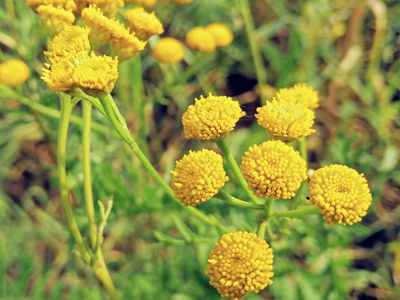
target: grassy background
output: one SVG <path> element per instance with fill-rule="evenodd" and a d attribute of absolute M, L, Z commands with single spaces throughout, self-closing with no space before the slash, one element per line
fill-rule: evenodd
<path fill-rule="evenodd" d="M 286 87 L 298 82 L 305 82 L 320 91 L 321 106 L 316 112 L 315 133 L 307 141 L 310 165 L 314 169 L 333 163 L 345 164 L 365 174 L 373 196 L 373 202 L 363 222 L 350 227 L 327 226 L 319 215 L 289 222 L 271 243 L 274 249 L 274 284 L 257 295 L 251 294 L 245 299 L 400 299 L 399 185 L 400 103 L 400 3 L 394 0 L 380 1 L 332 0 L 296 1 L 252 0 L 251 6 L 256 28 L 256 37 L 265 62 L 268 86 L 262 87 L 270 100 L 276 88 Z M 60 203 L 55 158 L 58 120 L 47 117 L 21 104 L 17 99 L 22 96 L 58 110 L 59 98 L 40 78 L 48 38 L 41 31 L 38 18 L 21 0 L 0 2 L 0 61 L 20 57 L 30 66 L 31 76 L 27 83 L 15 89 L 17 96 L 0 95 L 0 299 L 106 299 L 92 272 L 72 252 L 73 244 Z M 180 118 L 193 99 L 209 92 L 235 97 L 247 114 L 227 139 L 238 161 L 247 148 L 266 139 L 265 130 L 258 126 L 253 115 L 260 102 L 253 62 L 238 3 L 230 0 L 198 1 L 181 7 L 167 0 L 159 0 L 154 9 L 165 26 L 164 36 L 173 36 L 183 41 L 185 33 L 195 26 L 223 21 L 234 31 L 234 44 L 210 54 L 196 53 L 186 49 L 184 62 L 175 66 L 159 65 L 150 54 L 157 37 L 153 38 L 141 55 L 141 69 L 137 59 L 120 65 L 120 75 L 114 91 L 114 97 L 130 128 L 159 172 L 169 181 L 174 162 L 191 149 L 216 148 L 209 143 L 185 140 Z M 114 197 L 114 207 L 105 232 L 104 253 L 121 299 L 220 299 L 219 294 L 209 285 L 205 270 L 209 251 L 221 235 L 218 231 L 195 218 L 167 198 L 147 174 L 122 141 L 113 135 L 111 130 L 92 133 L 92 170 L 94 197 L 100 200 Z M 79 226 L 85 233 L 88 226 L 83 205 L 80 126 L 71 125 L 68 143 L 68 183 L 73 193 L 73 204 Z M 215 199 L 199 206 L 201 211 L 213 215 L 232 230 L 254 231 L 258 222 L 256 213 L 228 206 Z M 232 182 L 225 187 L 233 195 L 241 195 Z M 277 201 L 276 208 L 285 209 L 287 201 Z M 106 125 L 97 111 L 93 118 Z M 198 242 L 184 242 L 186 236 Z M 143 95 L 141 88 L 141 73 L 143 77 Z M 80 106 L 73 113 L 80 115 Z"/>

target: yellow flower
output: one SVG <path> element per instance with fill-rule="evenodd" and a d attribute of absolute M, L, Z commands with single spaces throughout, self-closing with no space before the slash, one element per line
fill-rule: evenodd
<path fill-rule="evenodd" d="M 301 157 L 299 153 L 289 146 L 280 141 L 267 141 L 258 146 L 256 145 L 248 149 L 242 159 L 241 169 L 244 177 L 248 182 L 248 190 L 254 190 L 255 195 L 259 197 L 271 198 L 280 199 L 278 198 L 289 199 L 295 196 L 295 191 L 300 187 L 301 182 L 307 178 L 306 171 L 306 163 Z"/>
<path fill-rule="evenodd" d="M 142 51 L 147 43 L 140 40 L 132 34 L 127 33 L 120 37 L 112 39 L 110 44 L 112 56 L 117 56 L 120 62 L 133 58 L 139 51 Z"/>
<path fill-rule="evenodd" d="M 39 6 L 44 5 L 51 5 L 55 7 L 61 7 L 66 8 L 65 5 L 67 5 L 68 0 L 27 0 L 26 3 L 27 6 L 36 11 Z"/>
<path fill-rule="evenodd" d="M 60 33 L 67 25 L 71 25 L 75 20 L 75 16 L 71 11 L 67 11 L 62 8 L 57 8 L 51 5 L 42 5 L 37 8 L 37 12 L 40 18 L 40 22 L 41 26 L 45 32 L 49 35 L 56 35 Z"/>
<path fill-rule="evenodd" d="M 239 231 L 239 232 L 224 234 L 218 243 L 215 243 L 215 248 L 210 251 L 206 273 L 210 278 L 210 284 L 216 288 L 223 298 L 229 298 L 233 300 L 237 300 L 243 297 L 246 293 L 251 292 L 257 293 L 273 283 L 271 279 L 274 275 L 272 271 L 273 267 L 273 251 L 266 242 L 253 233 Z"/>
<path fill-rule="evenodd" d="M 90 45 L 88 37 L 91 28 L 85 28 L 77 26 L 70 25 L 65 27 L 49 44 L 49 52 L 45 51 L 45 53 L 53 64 L 64 57 L 73 56 L 80 52 L 88 53 L 90 49 Z"/>
<path fill-rule="evenodd" d="M 142 40 L 147 40 L 150 36 L 162 34 L 164 32 L 162 23 L 160 21 L 155 15 L 154 12 L 149 13 L 145 11 L 142 7 L 138 8 L 132 9 L 126 11 L 124 15 L 132 32 L 134 32 L 137 37 Z"/>
<path fill-rule="evenodd" d="M 93 49 L 110 43 L 112 39 L 118 39 L 129 34 L 129 31 L 118 21 L 114 19 L 110 19 L 103 15 L 102 11 L 94 6 L 91 6 L 82 10 L 82 20 L 83 26 L 87 26 L 91 28 L 89 36 L 90 43 Z"/>
<path fill-rule="evenodd" d="M 118 73 L 117 69 L 118 65 L 118 59 L 105 56 L 97 56 L 92 52 L 90 56 L 84 52 L 80 52 L 73 56 L 68 56 L 61 59 L 52 65 L 46 65 L 47 68 L 43 70 L 42 78 L 47 84 L 49 88 L 57 92 L 61 91 L 73 93 L 80 90 L 95 97 L 103 97 L 111 92 L 118 77 Z"/>
<path fill-rule="evenodd" d="M 94 6 L 100 9 L 105 16 L 111 18 L 109 17 L 114 17 L 118 12 L 119 8 L 124 6 L 124 1 L 122 0 L 75 0 L 76 3 L 79 11 L 81 11 L 85 8 L 89 7 L 90 6 Z"/>
<path fill-rule="evenodd" d="M 133 3 L 143 7 L 149 7 L 154 6 L 154 4 L 158 1 L 156 0 L 125 0 L 125 2 L 129 3 Z"/>
<path fill-rule="evenodd" d="M 337 221 L 341 225 L 351 225 L 361 221 L 361 217 L 365 215 L 371 203 L 372 199 L 370 191 L 366 180 L 363 174 L 360 174 L 355 170 L 343 165 L 330 165 L 330 166 L 319 169 L 312 175 L 309 183 L 310 197 L 310 201 L 316 206 L 320 207 L 327 224 L 335 225 Z"/>
<path fill-rule="evenodd" d="M 174 171 L 171 171 L 172 175 L 171 184 L 175 197 L 185 206 L 195 206 L 212 198 L 224 185 L 228 178 L 223 168 L 223 163 L 222 156 L 212 151 L 203 149 L 202 151 L 195 152 L 191 151 L 179 161 L 177 161 Z"/>
<path fill-rule="evenodd" d="M 314 112 L 311 110 L 299 104 L 287 102 L 279 102 L 274 98 L 272 102 L 267 102 L 265 106 L 257 108 L 258 114 L 255 115 L 260 125 L 268 130 L 270 134 L 284 141 L 291 141 L 295 139 L 301 140 L 305 137 L 316 131 L 311 128 L 314 122 Z"/>
<path fill-rule="evenodd" d="M 183 46 L 181 42 L 173 38 L 169 37 L 165 38 L 160 39 L 154 48 L 152 52 L 153 56 L 159 61 L 165 63 L 175 64 L 182 60 L 184 55 L 184 51 Z"/>
<path fill-rule="evenodd" d="M 312 87 L 307 87 L 305 83 L 301 84 L 299 83 L 290 88 L 285 88 L 281 89 L 276 93 L 276 97 L 277 97 L 279 101 L 285 101 L 300 104 L 308 108 L 313 109 L 319 107 L 319 102 L 318 91 L 314 91 Z"/>
<path fill-rule="evenodd" d="M 208 97 L 204 99 L 202 95 L 199 101 L 197 98 L 194 105 L 190 105 L 182 117 L 182 121 L 186 138 L 191 139 L 214 140 L 223 137 L 231 131 L 233 130 L 238 120 L 246 114 L 241 109 L 238 102 L 232 100 L 232 98 L 223 96 L 214 96 L 210 93 Z"/>
<path fill-rule="evenodd" d="M 25 82 L 29 78 L 30 74 L 29 68 L 26 63 L 20 60 L 9 60 L 0 64 L 0 83 L 12 87 L 17 86 Z"/>
<path fill-rule="evenodd" d="M 232 42 L 234 37 L 232 32 L 225 24 L 219 23 L 213 23 L 205 27 L 206 30 L 213 35 L 216 43 L 217 47 L 224 47 L 230 45 Z"/>
<path fill-rule="evenodd" d="M 172 0 L 176 3 L 182 5 L 191 3 L 193 0 Z"/>
<path fill-rule="evenodd" d="M 192 29 L 187 32 L 185 40 L 188 47 L 192 49 L 193 50 L 195 50 L 203 52 L 214 52 L 216 49 L 217 45 L 213 35 L 207 30 L 203 27 L 198 26 Z"/>

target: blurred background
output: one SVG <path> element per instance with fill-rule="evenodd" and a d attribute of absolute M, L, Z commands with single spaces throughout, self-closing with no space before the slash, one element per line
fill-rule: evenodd
<path fill-rule="evenodd" d="M 400 2 L 395 0 L 379 1 L 336 0 L 292 1 L 252 0 L 250 6 L 255 25 L 255 36 L 265 64 L 267 84 L 259 86 L 239 4 L 232 0 L 195 1 L 186 5 L 178 5 L 168 0 L 160 0 L 148 11 L 154 11 L 164 25 L 164 36 L 174 37 L 184 42 L 185 33 L 192 28 L 218 22 L 225 23 L 234 32 L 233 44 L 214 53 L 198 53 L 185 48 L 185 60 L 176 65 L 159 64 L 150 53 L 158 38 L 153 36 L 140 56 L 144 90 L 137 74 L 138 59 L 119 65 L 120 74 L 113 95 L 132 132 L 157 170 L 168 183 L 176 161 L 191 149 L 216 149 L 214 145 L 206 142 L 185 140 L 180 117 L 194 100 L 209 93 L 234 97 L 247 113 L 227 139 L 238 162 L 247 147 L 264 142 L 267 137 L 265 130 L 255 122 L 254 113 L 260 102 L 260 88 L 267 99 L 272 99 L 276 90 L 302 81 L 320 92 L 320 107 L 316 110 L 315 133 L 307 139 L 309 167 L 314 169 L 334 163 L 347 165 L 366 175 L 374 200 L 362 222 L 352 226 L 326 225 L 321 215 L 292 220 L 269 242 L 274 250 L 274 284 L 257 294 L 249 294 L 246 299 L 364 299 L 400 299 L 400 181 L 399 158 L 400 132 Z M 13 88 L 3 87 L 0 96 L 0 299 L 106 299 L 93 273 L 73 252 L 74 243 L 67 226 L 59 195 L 55 155 L 58 121 L 23 104 L 25 99 L 59 110 L 59 98 L 40 78 L 49 39 L 42 32 L 37 15 L 20 0 L 5 0 L 0 2 L 0 62 L 19 58 L 28 64 L 31 75 L 26 84 Z M 220 238 L 220 232 L 189 214 L 165 195 L 99 113 L 94 112 L 94 121 L 105 126 L 92 132 L 92 174 L 95 200 L 114 199 L 114 206 L 105 231 L 104 256 L 121 299 L 171 299 L 176 300 L 221 299 L 216 290 L 209 285 L 205 271 L 209 251 Z M 82 126 L 70 124 L 67 155 L 68 182 L 79 227 L 86 233 L 88 224 L 84 213 L 81 141 Z M 214 198 L 201 205 L 200 210 L 215 217 L 232 231 L 242 230 L 255 231 L 257 224 L 258 212 L 231 207 Z M 241 196 L 234 183 L 227 182 L 226 188 L 232 195 Z M 278 209 L 285 209 L 286 202 L 281 200 L 276 203 Z M 185 238 L 189 235 L 196 237 L 196 244 Z M 82 114 L 78 105 L 73 114 Z"/>

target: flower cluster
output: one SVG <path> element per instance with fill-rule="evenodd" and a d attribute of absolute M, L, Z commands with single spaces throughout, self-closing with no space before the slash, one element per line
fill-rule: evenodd
<path fill-rule="evenodd" d="M 164 31 L 163 26 L 159 19 L 156 17 L 154 12 L 149 13 L 143 10 L 145 9 L 141 8 L 131 9 L 126 11 L 124 16 L 128 23 L 130 29 L 139 39 L 143 40 L 147 40 L 150 36 L 162 34 Z"/>
<path fill-rule="evenodd" d="M 273 277 L 273 252 L 265 240 L 258 238 L 257 234 L 239 231 L 239 232 L 224 234 L 221 238 L 219 242 L 215 244 L 215 248 L 211 250 L 208 261 L 209 263 L 206 270 L 206 274 L 210 277 L 210 284 L 216 288 L 222 297 L 226 297 L 232 299 L 239 299 L 249 292 L 253 292 L 257 293 L 272 283 L 271 277 Z"/>
<path fill-rule="evenodd" d="M 89 54 L 90 45 L 88 37 L 90 29 L 72 25 L 67 27 L 50 43 L 49 48 L 50 51 L 46 53 L 50 60 L 51 64 L 46 64 L 46 68 L 43 71 L 42 78 L 47 84 L 49 88 L 57 92 L 61 92 L 78 93 L 82 91 L 96 97 L 104 96 L 111 92 L 118 77 L 118 59 L 105 56 L 96 56 L 93 52 Z"/>
<path fill-rule="evenodd" d="M 307 85 L 303 83 L 304 84 L 296 84 L 290 88 L 285 88 L 281 89 L 276 93 L 276 97 L 281 101 L 287 101 L 287 102 L 300 104 L 310 109 L 314 109 L 319 107 L 319 101 L 318 92 L 314 91 L 312 87 L 307 87 Z"/>
<path fill-rule="evenodd" d="M 186 35 L 186 43 L 191 50 L 196 50 L 202 52 L 214 52 L 217 47 L 224 47 L 229 45 L 233 40 L 233 35 L 230 29 L 226 25 L 219 23 L 214 23 L 204 27 L 198 26 L 188 31 Z"/>
<path fill-rule="evenodd" d="M 326 223 L 334 225 L 338 223 L 341 225 L 352 225 L 355 223 L 360 222 L 370 205 L 372 200 L 371 194 L 366 180 L 362 174 L 358 174 L 355 170 L 343 165 L 330 165 L 330 166 L 319 169 L 312 175 L 309 185 L 309 191 L 310 201 L 316 206 L 320 207 Z"/>
<path fill-rule="evenodd" d="M 233 130 L 238 120 L 246 114 L 241 109 L 238 102 L 232 100 L 232 98 L 223 96 L 214 96 L 210 93 L 208 97 L 204 99 L 202 95 L 200 99 L 201 100 L 195 99 L 195 104 L 190 106 L 182 117 L 182 122 L 184 127 L 185 137 L 188 139 L 214 140 L 224 136 L 228 133 Z"/>
<path fill-rule="evenodd" d="M 155 58 L 159 61 L 165 63 L 173 64 L 177 63 L 183 59 L 184 55 L 184 49 L 182 43 L 176 39 L 175 39 L 171 37 L 167 37 L 159 40 L 159 41 L 153 49 L 152 53 Z"/>
<path fill-rule="evenodd" d="M 301 182 L 307 178 L 306 173 L 306 163 L 299 153 L 289 146 L 280 141 L 268 141 L 259 145 L 255 145 L 249 148 L 249 149 L 242 158 L 241 170 L 245 179 L 248 180 L 248 190 L 255 190 L 254 193 L 258 197 L 291 199 L 295 195 L 295 191 L 300 187 Z"/>
<path fill-rule="evenodd" d="M 175 171 L 171 171 L 172 175 L 171 184 L 174 193 L 177 199 L 179 199 L 184 206 L 195 206 L 212 198 L 224 185 L 228 179 L 223 168 L 222 157 L 213 151 L 203 149 L 202 151 L 196 152 L 191 152 L 176 163 Z"/>

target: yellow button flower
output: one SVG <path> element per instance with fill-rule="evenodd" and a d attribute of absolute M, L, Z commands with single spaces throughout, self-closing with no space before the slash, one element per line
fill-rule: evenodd
<path fill-rule="evenodd" d="M 320 207 L 327 224 L 335 225 L 337 221 L 341 225 L 351 225 L 361 221 L 361 219 L 366 213 L 371 203 L 372 199 L 370 191 L 367 182 L 363 174 L 360 174 L 355 170 L 343 165 L 330 165 L 330 166 L 319 169 L 312 175 L 309 183 L 310 197 L 310 201 L 316 206 Z"/>
<path fill-rule="evenodd" d="M 118 73 L 117 69 L 118 65 L 118 59 L 105 56 L 97 56 L 92 52 L 90 56 L 84 52 L 80 52 L 73 56 L 68 56 L 61 59 L 52 65 L 46 65 L 47 68 L 43 70 L 42 78 L 47 84 L 49 88 L 57 92 L 61 91 L 73 93 L 78 90 L 82 90 L 86 93 L 95 97 L 103 97 L 111 92 L 118 77 Z"/>
<path fill-rule="evenodd" d="M 94 6 L 100 9 L 105 16 L 109 18 L 114 17 L 118 12 L 119 8 L 124 6 L 124 1 L 122 0 L 75 0 L 76 3 L 79 11 L 81 12 L 84 8 L 86 8 L 90 6 Z"/>
<path fill-rule="evenodd" d="M 183 46 L 181 42 L 173 38 L 169 37 L 165 38 L 160 39 L 154 48 L 152 52 L 153 56 L 159 61 L 165 63 L 173 64 L 177 63 L 183 59 L 184 54 L 184 50 Z"/>
<path fill-rule="evenodd" d="M 176 3 L 182 5 L 188 4 L 192 2 L 194 0 L 172 0 Z"/>
<path fill-rule="evenodd" d="M 195 50 L 203 52 L 214 52 L 216 49 L 217 45 L 213 35 L 207 30 L 203 27 L 198 26 L 194 28 L 187 32 L 185 40 L 188 47 L 192 49 L 193 50 Z"/>
<path fill-rule="evenodd" d="M 64 57 L 73 56 L 80 52 L 88 53 L 90 49 L 90 45 L 88 37 L 91 28 L 85 28 L 77 26 L 70 25 L 65 27 L 49 44 L 49 52 L 46 51 L 44 54 L 48 56 L 52 63 L 56 62 Z"/>
<path fill-rule="evenodd" d="M 112 56 L 117 57 L 120 62 L 131 59 L 140 51 L 142 51 L 147 43 L 140 40 L 132 34 L 127 33 L 120 37 L 112 39 L 110 44 Z"/>
<path fill-rule="evenodd" d="M 241 169 L 244 177 L 248 182 L 248 189 L 252 191 L 255 189 L 254 194 L 259 197 L 280 199 L 278 198 L 289 199 L 295 196 L 295 192 L 300 186 L 301 182 L 307 178 L 306 171 L 306 162 L 301 158 L 300 154 L 291 147 L 280 141 L 268 141 L 259 145 L 255 145 L 248 150 L 242 158 Z"/>
<path fill-rule="evenodd" d="M 271 279 L 274 275 L 272 271 L 273 267 L 273 251 L 266 242 L 253 233 L 239 231 L 239 232 L 224 234 L 218 243 L 215 243 L 215 248 L 210 251 L 206 273 L 210 278 L 210 284 L 216 288 L 223 298 L 229 298 L 233 300 L 237 300 L 245 296 L 246 293 L 251 292 L 257 293 L 273 283 Z"/>
<path fill-rule="evenodd" d="M 18 60 L 8 60 L 0 64 L 0 83 L 12 87 L 17 86 L 24 83 L 30 76 L 30 72 L 28 67 L 24 61 Z"/>
<path fill-rule="evenodd" d="M 311 110 L 299 104 L 288 102 L 279 102 L 274 98 L 272 102 L 267 102 L 265 106 L 257 108 L 258 114 L 255 115 L 260 125 L 268 130 L 270 134 L 279 139 L 286 142 L 294 140 L 294 139 L 301 140 L 305 137 L 316 131 L 311 128 L 314 122 L 314 112 Z"/>
<path fill-rule="evenodd" d="M 232 42 L 234 37 L 232 32 L 225 24 L 219 23 L 213 23 L 205 27 L 205 28 L 208 32 L 212 34 L 215 40 L 217 47 L 224 47 L 230 45 Z"/>
<path fill-rule="evenodd" d="M 145 11 L 141 6 L 140 8 L 130 9 L 125 12 L 124 16 L 128 23 L 128 25 L 132 32 L 134 32 L 137 37 L 142 40 L 147 40 L 150 36 L 162 34 L 164 31 L 163 26 L 159 19 L 155 16 L 154 12 L 149 13 Z"/>
<path fill-rule="evenodd" d="M 212 151 L 203 149 L 202 151 L 195 152 L 191 151 L 179 161 L 177 161 L 174 171 L 172 171 L 171 186 L 175 196 L 184 206 L 196 206 L 212 198 L 224 185 L 228 178 L 223 168 L 223 163 L 222 156 Z"/>
<path fill-rule="evenodd" d="M 214 96 L 210 93 L 208 97 L 204 99 L 202 95 L 199 101 L 197 98 L 194 105 L 190 105 L 182 117 L 182 121 L 186 138 L 191 139 L 214 140 L 223 137 L 231 131 L 233 130 L 238 120 L 246 114 L 241 109 L 238 102 L 229 97 L 221 96 Z"/>
<path fill-rule="evenodd" d="M 307 87 L 307 85 L 303 83 L 304 84 L 295 84 L 294 87 L 281 89 L 275 94 L 279 101 L 285 101 L 300 104 L 307 107 L 307 108 L 314 109 L 319 106 L 319 102 L 318 91 L 314 91 L 312 87 Z"/>
<path fill-rule="evenodd" d="M 154 4 L 158 1 L 156 0 L 125 0 L 126 3 L 133 3 L 143 7 L 149 7 L 154 6 Z"/>
<path fill-rule="evenodd" d="M 40 18 L 40 23 L 43 30 L 49 35 L 56 35 L 60 33 L 67 25 L 71 25 L 75 20 L 75 16 L 71 11 L 67 11 L 62 8 L 57 8 L 51 5 L 42 5 L 37 8 L 37 12 Z"/>
<path fill-rule="evenodd" d="M 130 33 L 125 27 L 125 26 L 118 21 L 114 19 L 110 19 L 103 15 L 102 11 L 94 6 L 91 6 L 82 10 L 82 20 L 83 26 L 87 26 L 91 28 L 89 38 L 92 49 L 96 49 L 96 48 L 110 43 L 112 39 L 118 39 Z"/>

